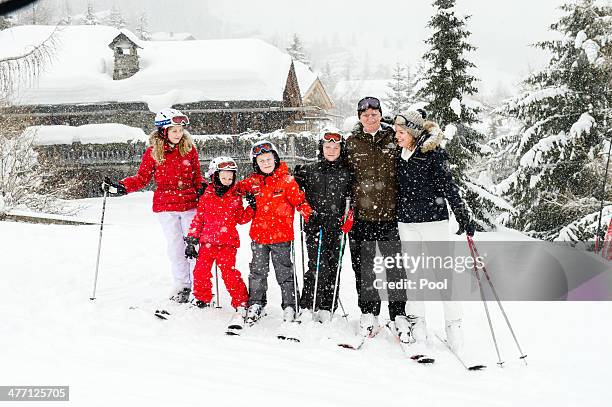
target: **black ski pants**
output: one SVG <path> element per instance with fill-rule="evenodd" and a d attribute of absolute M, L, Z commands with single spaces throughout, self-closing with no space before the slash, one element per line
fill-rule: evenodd
<path fill-rule="evenodd" d="M 375 281 L 378 277 L 374 270 L 374 262 L 378 250 L 383 257 L 394 257 L 401 252 L 401 244 L 399 236 L 397 222 L 369 222 L 356 219 L 352 229 L 349 233 L 350 249 L 352 264 L 355 275 L 358 298 L 358 305 L 362 312 L 376 315 L 380 313 L 381 302 L 379 293 L 375 287 Z M 405 290 L 386 290 L 389 301 L 389 315 L 392 320 L 399 315 L 405 315 L 406 297 Z M 384 268 L 387 282 L 397 282 L 406 277 L 405 270 L 394 266 Z"/>
<path fill-rule="evenodd" d="M 333 298 L 336 275 L 339 259 L 342 236 L 342 232 L 338 229 L 327 230 L 323 229 L 320 259 L 319 263 L 318 280 L 316 288 L 316 303 L 314 311 L 321 310 L 332 311 Z M 308 257 L 308 269 L 304 275 L 304 284 L 302 294 L 300 301 L 300 308 L 307 308 L 312 310 L 314 297 L 319 243 L 319 230 L 314 231 L 306 230 L 306 242 Z M 336 308 L 338 301 L 336 297 Z M 339 289 L 336 296 L 339 296 Z"/>

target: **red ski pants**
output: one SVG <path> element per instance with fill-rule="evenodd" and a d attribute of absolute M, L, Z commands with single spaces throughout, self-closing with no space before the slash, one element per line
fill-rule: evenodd
<path fill-rule="evenodd" d="M 237 249 L 229 245 L 217 245 L 205 243 L 200 245 L 200 248 L 197 260 L 193 273 L 193 293 L 195 298 L 201 301 L 208 303 L 212 302 L 212 276 L 211 269 L 214 261 L 216 261 L 226 288 L 232 298 L 231 303 L 232 307 L 246 306 L 248 299 L 248 294 L 246 286 L 239 271 L 235 267 Z"/>

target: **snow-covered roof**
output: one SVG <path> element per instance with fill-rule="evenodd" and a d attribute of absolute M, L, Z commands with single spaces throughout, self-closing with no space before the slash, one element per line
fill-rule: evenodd
<path fill-rule="evenodd" d="M 85 144 L 127 143 L 129 141 L 147 141 L 148 137 L 142 129 L 114 123 L 105 123 L 101 124 L 93 124 L 78 126 L 67 126 L 63 125 L 45 126 L 33 126 L 29 127 L 23 132 L 34 135 L 34 144 L 40 146 L 46 145 L 67 144 L 78 142 Z"/>
<path fill-rule="evenodd" d="M 92 26 L 62 26 L 56 34 L 58 43 L 54 61 L 46 66 L 33 85 L 23 86 L 11 98 L 11 103 L 20 105 L 41 104 L 68 104 L 114 102 L 147 102 L 152 112 L 171 105 L 209 100 L 227 101 L 240 100 L 261 100 L 282 101 L 292 57 L 262 40 L 249 39 L 174 41 L 142 41 L 127 30 L 120 31 L 113 27 L 100 25 Z M 49 26 L 17 26 L 0 32 L 0 59 L 23 54 L 48 37 L 55 27 Z M 112 80 L 114 61 L 113 51 L 108 46 L 121 31 L 143 48 L 138 51 L 140 58 L 140 71 L 130 78 L 119 80 Z M 316 75 L 301 63 L 296 62 L 295 67 L 302 96 L 316 79 Z"/>

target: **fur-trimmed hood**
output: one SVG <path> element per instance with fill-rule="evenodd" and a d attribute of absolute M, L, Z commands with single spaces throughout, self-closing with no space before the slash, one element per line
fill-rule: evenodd
<path fill-rule="evenodd" d="M 444 138 L 444 134 L 438 125 L 434 122 L 430 121 L 426 121 L 423 125 L 424 131 L 418 143 L 420 147 L 421 152 L 426 153 L 435 150 L 441 143 Z"/>

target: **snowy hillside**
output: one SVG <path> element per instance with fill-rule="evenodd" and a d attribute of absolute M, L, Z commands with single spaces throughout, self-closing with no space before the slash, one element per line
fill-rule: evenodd
<path fill-rule="evenodd" d="M 0 301 L 2 365 L 0 383 L 26 385 L 70 385 L 70 402 L 53 405 L 90 406 L 128 405 L 167 406 L 237 405 L 268 406 L 373 406 L 377 405 L 418 406 L 607 406 L 612 395 L 606 374 L 612 358 L 609 347 L 611 303 L 568 302 L 506 303 L 506 308 L 530 363 L 524 367 L 494 303 L 490 304 L 506 367 L 498 368 L 481 302 L 465 303 L 466 353 L 489 368 L 480 372 L 466 372 L 439 342 L 430 342 L 430 350 L 437 355 L 436 365 L 423 367 L 405 358 L 387 331 L 382 333 L 356 352 L 335 346 L 356 327 L 358 312 L 350 260 L 345 256 L 341 298 L 350 315 L 350 330 L 340 318 L 327 332 L 322 326 L 307 328 L 301 343 L 279 341 L 274 334 L 280 321 L 280 293 L 274 277 L 270 275 L 268 316 L 240 337 L 224 336 L 224 328 L 231 315 L 228 295 L 221 288 L 221 310 L 178 309 L 168 322 L 153 318 L 152 311 L 167 296 L 171 283 L 162 234 L 150 208 L 151 193 L 136 193 L 125 197 L 108 199 L 97 298 L 90 302 L 99 227 L 21 224 L 0 221 L 1 270 Z M 238 255 L 238 267 L 246 277 L 250 255 L 247 225 L 239 228 L 243 242 Z M 439 304 L 427 304 L 429 333 L 443 331 Z M 90 206 L 78 217 L 99 221 L 101 198 L 81 201 Z M 514 231 L 476 235 L 476 240 L 522 238 Z"/>

